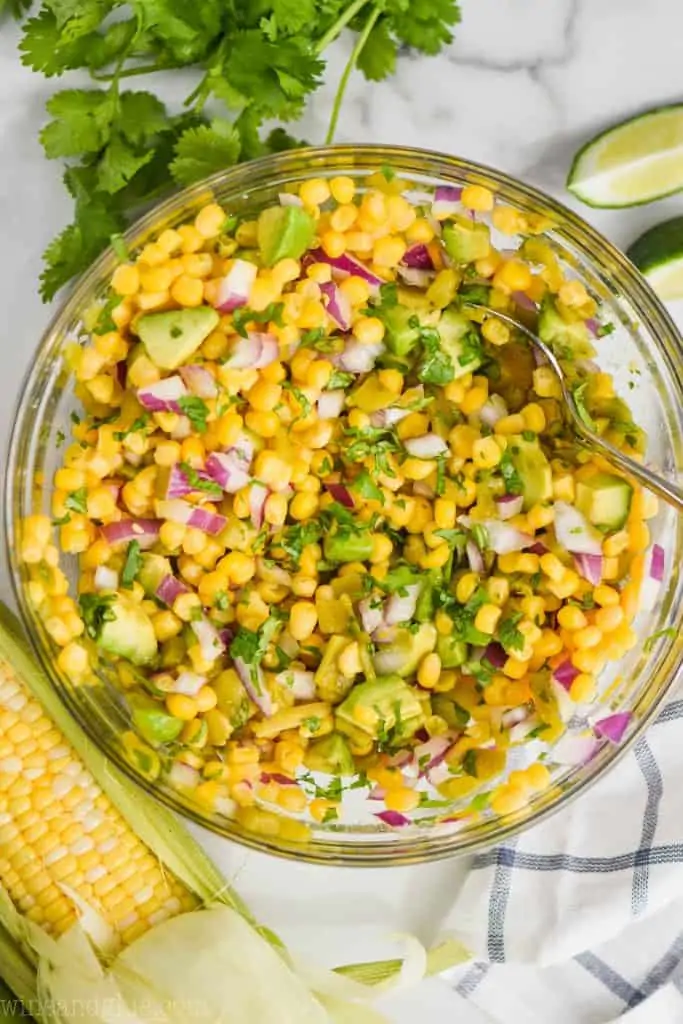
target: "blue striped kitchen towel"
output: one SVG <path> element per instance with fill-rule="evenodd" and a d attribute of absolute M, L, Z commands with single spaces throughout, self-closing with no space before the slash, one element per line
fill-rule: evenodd
<path fill-rule="evenodd" d="M 653 725 L 620 764 L 585 795 L 553 817 L 507 843 L 478 855 L 443 928 L 454 933 L 476 954 L 476 961 L 453 971 L 448 980 L 459 996 L 500 1024 L 601 1024 L 623 1018 L 634 1024 L 683 1024 L 683 699 L 674 694 Z"/>

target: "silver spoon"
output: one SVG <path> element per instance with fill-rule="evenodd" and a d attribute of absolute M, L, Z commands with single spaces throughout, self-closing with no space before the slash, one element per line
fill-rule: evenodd
<path fill-rule="evenodd" d="M 599 451 L 610 464 L 635 479 L 646 488 L 656 494 L 678 511 L 683 513 L 683 490 L 622 452 L 609 442 L 602 438 L 588 426 L 582 416 L 560 363 L 551 348 L 523 324 L 511 316 L 479 303 L 465 303 L 468 307 L 480 310 L 500 320 L 522 332 L 537 350 L 541 352 L 559 380 L 564 401 L 572 417 L 574 430 L 579 439 L 588 447 Z"/>

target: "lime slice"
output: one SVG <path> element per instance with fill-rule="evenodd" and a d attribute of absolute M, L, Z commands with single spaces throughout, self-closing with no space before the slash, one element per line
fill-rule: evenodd
<path fill-rule="evenodd" d="M 658 296 L 664 300 L 673 300 L 683 298 L 683 215 L 659 224 L 647 231 L 632 244 L 627 251 L 628 256 L 646 278 Z"/>
<path fill-rule="evenodd" d="M 646 203 L 683 189 L 683 103 L 653 110 L 623 122 L 602 133 L 586 144 L 575 157 L 567 179 L 567 188 L 584 202 L 595 207 L 624 207 Z"/>

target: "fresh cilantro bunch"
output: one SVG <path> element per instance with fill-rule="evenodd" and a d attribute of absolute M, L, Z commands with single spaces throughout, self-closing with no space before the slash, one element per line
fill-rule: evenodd
<path fill-rule="evenodd" d="M 177 0 L 44 0 L 38 11 L 25 22 L 20 46 L 22 63 L 49 78 L 77 69 L 87 70 L 92 80 L 91 88 L 68 88 L 55 92 L 46 105 L 51 119 L 40 134 L 47 157 L 66 161 L 64 182 L 74 201 L 74 220 L 47 248 L 40 292 L 46 300 L 84 268 L 146 207 L 176 185 L 184 186 L 238 162 L 302 144 L 280 126 L 266 132 L 265 123 L 296 121 L 325 71 L 324 52 L 345 28 L 356 33 L 356 42 L 340 82 L 326 141 L 332 141 L 349 75 L 357 65 L 369 80 L 379 81 L 394 72 L 399 48 L 406 46 L 434 55 L 452 39 L 451 29 L 460 19 L 458 0 L 200 0 L 194 3 Z M 155 75 L 158 70 L 197 69 L 201 77 L 179 114 L 172 114 L 152 91 L 124 89 L 125 79 Z M 22 18 L 32 0 L 0 0 L 0 8 Z M 209 118 L 205 111 L 208 102 L 220 115 Z"/>

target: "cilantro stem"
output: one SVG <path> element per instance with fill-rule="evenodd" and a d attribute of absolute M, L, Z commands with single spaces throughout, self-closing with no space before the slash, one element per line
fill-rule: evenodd
<path fill-rule="evenodd" d="M 332 143 L 336 130 L 342 103 L 350 77 L 373 28 L 381 13 L 380 8 L 374 7 L 363 29 L 359 35 L 355 46 L 343 72 L 336 94 L 329 126 L 325 141 L 328 145 Z"/>
<path fill-rule="evenodd" d="M 355 0 L 328 30 L 325 34 L 314 46 L 314 53 L 317 55 L 321 54 L 337 37 L 346 26 L 353 18 L 368 2 L 368 0 Z"/>
<path fill-rule="evenodd" d="M 101 75 L 91 72 L 92 77 L 96 80 L 102 82 L 109 82 L 119 78 L 125 78 L 157 72 L 173 70 L 173 66 L 155 64 L 136 67 L 123 70 L 119 73 Z"/>

